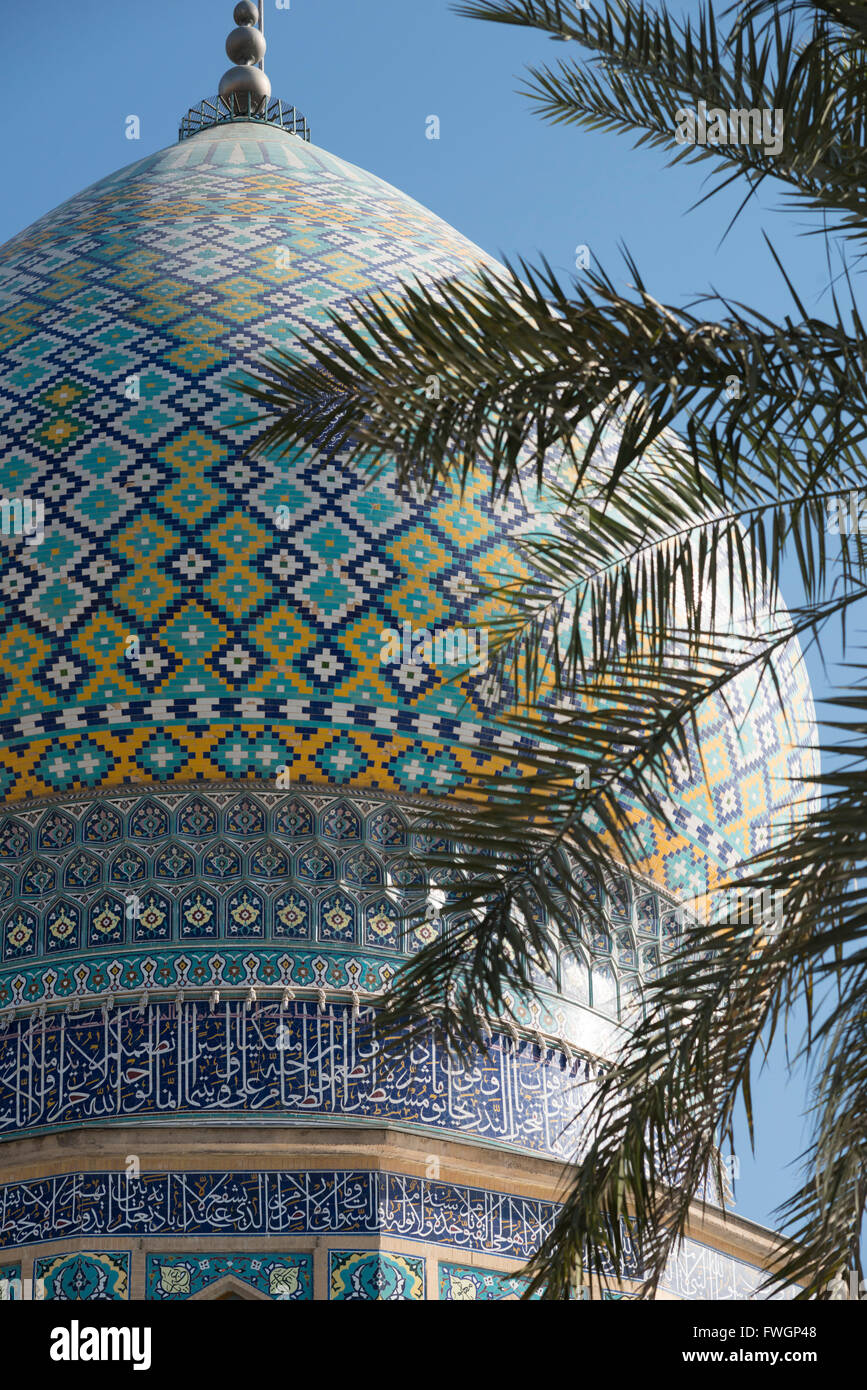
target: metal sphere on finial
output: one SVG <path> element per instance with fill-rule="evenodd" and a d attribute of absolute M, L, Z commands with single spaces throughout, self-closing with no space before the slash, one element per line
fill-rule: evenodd
<path fill-rule="evenodd" d="M 226 54 L 234 64 L 258 64 L 263 58 L 266 51 L 266 40 L 258 28 L 248 25 L 244 25 L 234 29 L 229 35 L 226 41 Z"/>
<path fill-rule="evenodd" d="M 254 122 L 276 127 L 306 141 L 311 138 L 305 118 L 294 108 L 273 100 L 271 84 L 264 71 L 264 52 L 265 6 L 246 0 L 234 4 L 235 29 L 226 42 L 226 50 L 232 64 L 219 81 L 219 97 L 207 99 L 189 111 L 180 124 L 179 139 L 185 140 L 203 130 L 223 123 Z M 289 0 L 277 0 L 278 8 L 288 8 Z"/>
<path fill-rule="evenodd" d="M 228 104 L 234 103 L 235 109 L 244 112 L 247 107 L 247 97 L 251 98 L 254 107 L 266 101 L 271 95 L 271 82 L 262 70 L 254 66 L 243 65 L 233 67 L 226 72 L 220 81 L 219 94 Z"/>
<path fill-rule="evenodd" d="M 235 65 L 224 74 L 219 85 L 219 95 L 236 115 L 260 115 L 271 94 L 271 84 L 264 72 L 265 39 L 261 27 L 256 27 L 260 18 L 259 8 L 249 0 L 242 0 L 234 8 L 234 18 L 237 26 L 229 35 L 226 42 L 226 54 Z"/>

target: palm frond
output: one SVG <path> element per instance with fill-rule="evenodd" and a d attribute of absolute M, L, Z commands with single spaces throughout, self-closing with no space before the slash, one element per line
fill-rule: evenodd
<path fill-rule="evenodd" d="M 699 924 L 687 935 L 678 962 L 649 989 L 646 1018 L 635 1028 L 584 1109 L 576 1175 L 555 1229 L 532 1264 L 533 1288 L 561 1297 L 574 1264 L 595 1271 L 622 1268 L 622 1236 L 613 1215 L 623 1216 L 641 1239 L 646 1279 L 643 1295 L 652 1294 L 689 1219 L 693 1196 L 713 1164 L 721 1139 L 731 1139 L 737 1099 L 744 1098 L 751 1121 L 751 1081 L 775 1030 L 785 1025 L 799 1005 L 814 1020 L 816 989 L 831 983 L 837 1003 L 803 1045 L 807 1056 L 824 1039 L 827 1057 L 817 1087 L 814 1140 L 804 1160 L 808 1178 L 782 1209 L 789 1239 L 780 1241 L 767 1283 L 796 1283 L 803 1298 L 819 1295 L 846 1261 L 861 1271 L 861 1227 L 864 1205 L 864 1013 L 867 1002 L 867 893 L 858 881 L 865 859 L 864 815 L 867 787 L 864 692 L 862 688 L 842 701 L 860 717 L 844 726 L 854 733 L 852 765 L 824 780 L 831 795 L 822 810 L 798 821 L 783 845 L 773 847 L 737 887 L 749 895 L 781 896 L 783 917 L 771 930 L 766 921 Z"/>
<path fill-rule="evenodd" d="M 288 451 L 314 446 L 340 450 L 347 466 L 375 471 L 398 459 L 398 483 L 461 488 L 481 473 L 494 496 L 542 488 L 559 509 L 559 535 L 527 538 L 516 549 L 523 573 L 496 576 L 481 595 L 502 608 L 493 622 L 502 665 L 511 661 L 532 700 L 547 680 L 564 687 L 624 648 L 664 663 L 671 628 L 722 628 L 718 613 L 739 599 L 748 628 L 779 605 L 775 596 L 784 562 L 794 554 L 807 594 L 819 595 L 832 572 L 835 583 L 857 592 L 865 581 L 865 539 L 856 531 L 830 550 L 826 543 L 825 516 L 861 486 L 867 425 L 867 340 L 854 303 L 829 323 L 806 317 L 779 325 L 729 302 L 721 322 L 653 300 L 636 272 L 635 296 L 623 297 L 603 272 L 593 272 L 570 295 L 547 265 L 542 272 L 522 268 L 413 288 L 403 297 L 359 306 L 355 319 L 337 318 L 306 345 L 307 355 L 272 357 L 256 382 L 240 383 L 274 418 L 255 447 Z M 685 417 L 684 445 L 670 430 Z"/>
<path fill-rule="evenodd" d="M 697 719 L 708 697 L 725 702 L 736 681 L 777 682 L 776 660 L 797 637 L 817 643 L 829 621 L 844 623 L 867 595 L 865 533 L 832 524 L 865 479 L 867 340 L 848 268 L 826 319 L 809 313 L 770 242 L 794 308 L 779 322 L 716 295 L 679 307 L 655 300 L 632 261 L 629 295 L 596 268 L 566 288 L 547 266 L 494 267 L 357 304 L 241 385 L 271 420 L 258 446 L 284 453 L 324 448 L 360 470 L 396 469 L 398 485 L 459 491 L 481 479 L 494 499 L 543 494 L 558 523 L 522 537 L 510 572 L 487 577 L 482 596 L 493 616 L 499 733 L 492 775 L 469 780 L 453 803 L 435 803 L 424 819 L 431 846 L 422 861 L 447 902 L 448 928 L 398 975 L 380 1025 L 436 1026 L 455 1050 L 485 1045 L 491 1022 L 507 1023 L 516 1003 L 555 986 L 559 950 L 581 945 L 582 921 L 602 923 L 587 866 L 642 862 L 632 809 L 667 826 L 672 758 L 701 758 Z M 555 1228 L 533 1263 L 534 1286 L 557 1298 L 576 1269 L 618 1272 L 630 1231 L 642 1246 L 648 1294 L 653 1292 L 743 1098 L 751 1121 L 751 1081 L 768 1043 L 806 1005 L 805 1059 L 824 1047 L 803 1184 L 782 1211 L 794 1243 L 781 1243 L 773 1273 L 817 1292 L 847 1257 L 860 1269 L 860 1228 L 867 1188 L 863 1105 L 867 906 L 863 877 L 867 758 L 864 685 L 839 695 L 832 733 L 850 738 L 852 761 L 808 788 L 798 819 L 734 879 L 748 889 L 785 895 L 783 923 L 713 920 L 692 928 L 673 967 L 652 984 L 603 1080 L 579 1099 L 574 1182 Z M 743 178 L 748 200 L 769 176 L 860 246 L 864 228 L 866 54 L 864 9 L 845 0 L 748 0 L 724 31 L 710 8 L 693 23 L 620 0 L 584 12 L 559 0 L 481 0 L 459 6 L 462 15 L 543 30 L 586 49 L 588 61 L 531 70 L 529 93 L 546 119 L 623 132 L 721 171 L 718 189 Z M 679 145 L 674 136 L 678 111 L 701 100 L 724 110 L 784 110 L 785 143 L 778 155 L 758 144 Z M 785 563 L 795 560 L 805 599 L 788 617 L 778 596 Z M 816 989 L 828 987 L 835 999 L 817 1015 Z"/>
<path fill-rule="evenodd" d="M 805 33 L 797 28 L 792 6 L 769 3 L 739 9 L 729 30 L 721 33 L 712 7 L 703 8 L 697 20 L 673 20 L 665 6 L 654 9 L 620 0 L 578 11 L 565 0 L 474 0 L 454 7 L 461 16 L 533 28 L 575 42 L 595 55 L 588 67 L 571 61 L 529 70 L 530 83 L 524 90 L 541 116 L 555 123 L 578 123 L 589 129 L 638 134 L 636 144 L 674 149 L 673 162 L 708 160 L 730 166 L 713 192 L 727 187 L 732 169 L 745 178 L 752 193 L 770 176 L 786 183 L 791 196 L 810 209 L 838 213 L 837 225 L 852 235 L 864 236 L 863 187 L 867 170 L 864 135 L 867 58 L 863 21 L 854 5 L 803 5 L 812 20 Z M 783 117 L 784 141 L 779 150 L 776 139 L 683 144 L 677 142 L 678 112 L 696 107 L 703 100 L 709 110 L 777 112 Z M 752 19 L 763 16 L 763 31 L 757 34 Z"/>

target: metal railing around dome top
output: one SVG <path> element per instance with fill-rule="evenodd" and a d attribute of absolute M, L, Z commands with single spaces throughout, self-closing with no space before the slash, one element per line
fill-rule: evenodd
<path fill-rule="evenodd" d="M 207 128 L 229 122 L 251 120 L 278 127 L 307 141 L 311 139 L 310 131 L 305 117 L 293 106 L 288 106 L 277 98 L 266 103 L 249 92 L 244 97 L 233 96 L 230 103 L 218 96 L 204 99 L 197 106 L 190 108 L 182 120 L 179 130 L 179 140 L 184 140 Z"/>

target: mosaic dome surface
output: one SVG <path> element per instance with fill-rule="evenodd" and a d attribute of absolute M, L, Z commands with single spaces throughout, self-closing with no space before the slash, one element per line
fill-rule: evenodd
<path fill-rule="evenodd" d="M 439 628 L 472 621 L 475 582 L 510 568 L 514 537 L 538 524 L 518 501 L 492 507 L 481 479 L 463 499 L 442 490 L 425 503 L 399 496 L 387 476 L 372 484 L 319 455 L 292 465 L 244 454 L 259 427 L 233 382 L 269 348 L 284 347 L 361 293 L 472 269 L 485 259 L 475 246 L 411 199 L 369 174 L 275 127 L 239 121 L 209 130 L 104 179 L 48 215 L 0 249 L 0 496 L 44 499 L 46 533 L 40 544 L 3 536 L 0 711 L 0 785 L 8 801 L 140 784 L 261 778 L 290 766 L 293 782 L 405 796 L 454 793 L 467 773 L 514 760 L 515 744 L 498 751 L 483 674 L 449 685 L 450 674 L 380 665 L 382 629 Z M 697 893 L 762 843 L 811 764 L 782 713 L 810 714 L 810 692 L 794 651 L 780 664 L 781 699 L 737 689 L 727 709 L 711 701 L 699 721 L 709 785 L 686 770 L 671 783 L 674 832 L 643 820 L 647 873 L 672 894 Z M 125 656 L 131 636 L 140 642 L 137 661 Z M 275 520 L 282 506 L 292 518 L 287 530 Z"/>

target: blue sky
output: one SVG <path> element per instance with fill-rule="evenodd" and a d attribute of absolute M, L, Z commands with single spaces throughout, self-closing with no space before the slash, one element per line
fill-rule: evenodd
<path fill-rule="evenodd" d="M 769 230 L 809 309 L 822 313 L 827 274 L 821 241 L 799 235 L 807 225 L 802 213 L 776 211 L 778 188 L 748 210 L 722 245 L 720 237 L 738 201 L 733 193 L 688 212 L 703 191 L 705 174 L 695 168 L 666 169 L 665 154 L 632 149 L 629 138 L 544 125 L 516 92 L 525 62 L 554 62 L 572 54 L 572 48 L 520 30 L 459 19 L 444 0 L 294 0 L 281 10 L 267 0 L 268 71 L 276 94 L 306 113 L 316 143 L 378 174 L 428 206 L 492 254 L 536 259 L 544 254 L 559 272 L 572 273 L 577 245 L 586 245 L 596 262 L 625 283 L 620 247 L 629 247 L 654 295 L 677 304 L 713 287 L 774 316 L 788 309 L 787 293 L 760 233 Z M 0 242 L 110 171 L 174 142 L 185 109 L 215 90 L 228 63 L 222 46 L 231 25 L 232 0 L 189 0 L 169 6 L 105 0 L 41 0 L 38 5 L 6 6 L 4 81 L 2 168 L 7 195 L 0 204 Z M 777 1059 L 757 1089 L 759 1159 L 754 1163 L 742 1141 L 736 1211 L 765 1223 L 793 1178 L 782 1171 L 803 1145 L 802 1086 L 786 1083 Z M 126 117 L 140 117 L 141 140 L 126 139 Z M 820 663 L 810 658 L 816 694 L 826 689 Z M 441 139 L 424 136 L 428 116 L 439 116 Z"/>

